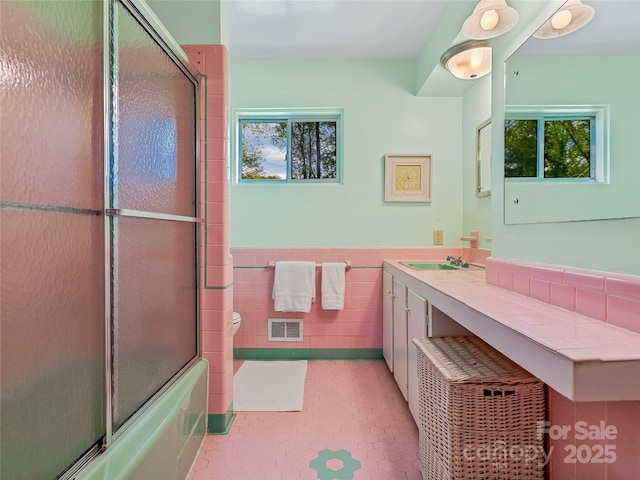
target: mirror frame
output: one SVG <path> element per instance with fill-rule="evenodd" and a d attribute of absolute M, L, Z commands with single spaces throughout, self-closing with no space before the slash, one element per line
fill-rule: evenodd
<path fill-rule="evenodd" d="M 491 159 L 492 155 L 491 146 L 491 117 L 479 124 L 476 130 L 476 197 L 485 197 L 491 195 Z M 489 185 L 483 185 L 483 172 L 488 172 L 488 176 L 485 175 L 485 180 L 488 180 Z M 482 141 L 483 131 L 484 131 L 484 141 Z"/>

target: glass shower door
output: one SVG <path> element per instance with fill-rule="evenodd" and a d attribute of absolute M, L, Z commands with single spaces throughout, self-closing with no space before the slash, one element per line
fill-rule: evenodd
<path fill-rule="evenodd" d="M 197 305 L 196 184 L 196 79 L 192 70 L 164 34 L 150 33 L 156 26 L 139 0 L 107 0 L 0 1 L 0 479 L 41 480 L 73 477 L 82 464 L 112 443 L 112 436 L 179 373 L 197 359 Z"/>
<path fill-rule="evenodd" d="M 0 359 L 1 394 L 0 399 L 0 479 L 49 480 L 58 476 L 92 448 L 96 450 L 105 434 L 105 323 L 104 280 L 105 252 L 103 206 L 102 3 L 89 1 L 65 2 L 4 2 L 0 2 Z"/>
<path fill-rule="evenodd" d="M 129 3 L 117 2 L 115 8 L 114 58 L 117 65 L 112 87 L 115 124 L 112 130 L 113 158 L 111 168 L 112 253 L 113 395 L 113 426 L 115 432 L 170 379 L 197 355 L 196 222 L 195 187 L 196 183 L 195 154 L 196 84 L 160 45 L 162 41 L 143 28 L 143 21 Z"/>

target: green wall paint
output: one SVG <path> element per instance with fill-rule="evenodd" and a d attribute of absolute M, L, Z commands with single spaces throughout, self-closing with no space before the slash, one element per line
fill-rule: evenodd
<path fill-rule="evenodd" d="M 466 19 L 473 11 L 477 4 L 477 0 L 458 0 L 447 2 L 433 30 L 430 34 L 428 40 L 424 45 L 416 60 L 416 91 L 418 96 L 460 96 L 473 85 L 473 82 L 456 79 L 445 69 L 440 64 L 440 59 L 443 53 L 450 47 L 468 40 L 459 33 L 462 25 Z"/>
<path fill-rule="evenodd" d="M 183 45 L 192 44 L 228 44 L 228 18 L 226 2 L 219 0 L 147 0 L 148 5 L 179 44 Z"/>
<path fill-rule="evenodd" d="M 321 185 L 278 185 L 232 184 L 230 195 L 231 243 L 232 247 L 343 246 L 432 246 L 432 229 L 443 229 L 446 245 L 459 245 L 462 213 L 461 130 L 461 98 L 423 98 L 414 96 L 415 62 L 408 60 L 348 61 L 268 61 L 232 60 L 230 64 L 230 108 L 253 108 L 334 107 L 343 109 L 344 153 L 343 184 Z M 385 153 L 426 153 L 433 154 L 432 202 L 427 204 L 383 203 Z M 232 155 L 232 169 L 236 166 Z"/>
<path fill-rule="evenodd" d="M 231 107 L 344 107 L 345 131 L 345 176 L 343 185 L 319 186 L 251 186 L 233 185 L 231 189 L 231 245 L 236 246 L 322 246 L 431 245 L 431 229 L 445 229 L 445 244 L 459 245 L 457 238 L 470 230 L 479 217 L 484 215 L 487 201 L 491 203 L 491 249 L 497 257 L 627 273 L 640 274 L 640 219 L 603 220 L 504 226 L 503 143 L 501 129 L 493 128 L 493 148 L 492 197 L 475 200 L 471 197 L 475 171 L 468 168 L 475 155 L 468 133 L 484 110 L 481 86 L 460 87 L 455 98 L 432 98 L 448 90 L 447 85 L 455 81 L 436 64 L 442 52 L 455 43 L 461 22 L 471 10 L 475 2 L 448 2 L 432 35 L 415 61 L 234 61 L 231 48 Z M 148 0 L 150 5 L 179 43 L 229 43 L 225 2 L 174 1 Z M 385 153 L 430 153 L 434 155 L 433 203 L 429 205 L 385 204 L 382 200 L 383 178 L 383 157 Z M 505 35 L 492 40 L 494 73 L 491 77 L 491 115 L 494 126 L 504 122 L 504 62 L 564 0 L 511 0 L 510 5 L 518 9 L 520 16 L 518 26 Z"/>

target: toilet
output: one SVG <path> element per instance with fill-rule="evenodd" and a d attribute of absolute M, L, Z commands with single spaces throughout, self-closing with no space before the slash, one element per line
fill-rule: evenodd
<path fill-rule="evenodd" d="M 239 329 L 240 327 L 241 319 L 241 315 L 237 312 L 233 311 L 233 335 L 235 335 Z"/>

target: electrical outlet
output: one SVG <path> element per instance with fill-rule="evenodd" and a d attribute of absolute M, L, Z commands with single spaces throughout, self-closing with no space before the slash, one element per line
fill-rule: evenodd
<path fill-rule="evenodd" d="M 433 230 L 433 244 L 436 245 L 443 245 L 443 230 Z"/>

